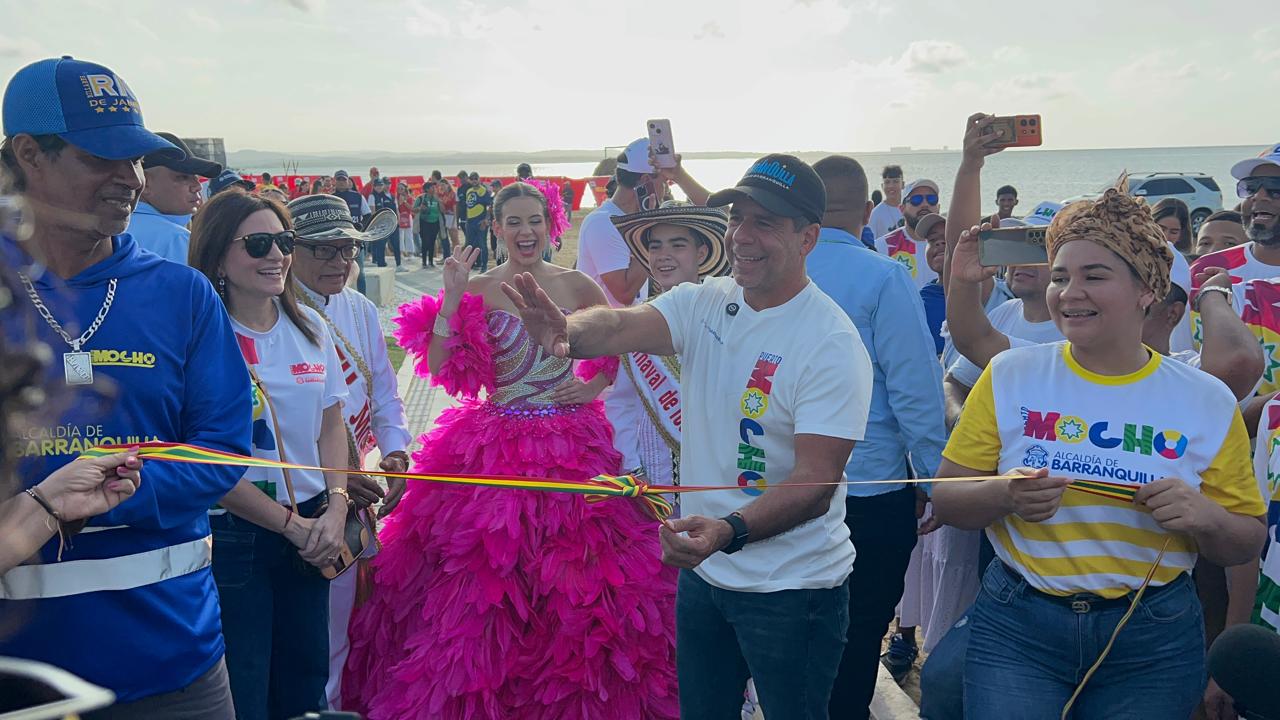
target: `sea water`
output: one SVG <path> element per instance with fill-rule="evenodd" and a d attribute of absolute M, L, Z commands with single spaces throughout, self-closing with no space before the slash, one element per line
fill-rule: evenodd
<path fill-rule="evenodd" d="M 1229 169 L 1237 161 L 1260 154 L 1264 146 L 1242 146 L 1071 150 L 1013 149 L 988 157 L 983 172 L 983 213 L 995 212 L 995 190 L 1008 183 L 1018 190 L 1020 203 L 1014 212 L 1028 211 L 1043 200 L 1058 201 L 1084 193 L 1096 192 L 1113 183 L 1121 172 L 1201 172 L 1211 174 L 1222 188 L 1224 208 L 1232 208 L 1238 203 Z M 907 182 L 923 177 L 936 181 L 942 191 L 942 209 L 945 213 L 961 156 L 958 150 L 846 153 L 862 163 L 873 189 L 879 186 L 881 168 L 892 163 L 902 166 Z M 693 177 L 711 191 L 733 186 L 751 164 L 753 158 L 693 158 L 684 163 Z M 533 164 L 535 176 L 587 177 L 593 174 L 595 162 Z M 460 167 L 378 165 L 383 175 L 427 175 L 437 168 L 447 176 L 455 176 Z M 468 165 L 466 169 L 487 177 L 513 175 L 515 162 L 508 165 Z M 333 174 L 337 167 L 301 167 L 299 173 Z M 811 164 L 822 154 L 800 153 Z M 359 173 L 364 167 L 346 169 Z"/>

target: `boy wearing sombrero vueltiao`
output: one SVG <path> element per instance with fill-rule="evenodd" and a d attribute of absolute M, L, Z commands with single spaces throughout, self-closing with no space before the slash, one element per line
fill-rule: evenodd
<path fill-rule="evenodd" d="M 728 215 L 716 208 L 671 204 L 660 208 L 611 218 L 633 254 L 652 278 L 659 293 L 683 283 L 699 283 L 704 278 L 729 274 L 729 263 L 724 242 Z M 681 409 L 679 360 L 676 356 L 655 356 L 639 351 L 622 356 L 622 367 L 639 394 L 645 413 L 636 420 L 641 468 L 652 484 L 678 484 Z"/>

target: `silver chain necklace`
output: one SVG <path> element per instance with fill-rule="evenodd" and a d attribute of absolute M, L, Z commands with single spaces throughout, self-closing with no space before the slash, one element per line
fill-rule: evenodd
<path fill-rule="evenodd" d="M 53 316 L 40 297 L 30 279 L 23 272 L 18 274 L 35 308 L 44 319 L 62 338 L 71 347 L 71 352 L 63 353 L 65 381 L 70 385 L 87 385 L 94 382 L 91 352 L 82 351 L 83 346 L 94 334 L 105 319 L 112 305 L 118 282 L 116 278 L 110 278 L 105 299 L 95 319 L 87 330 L 78 337 L 73 339 Z"/>

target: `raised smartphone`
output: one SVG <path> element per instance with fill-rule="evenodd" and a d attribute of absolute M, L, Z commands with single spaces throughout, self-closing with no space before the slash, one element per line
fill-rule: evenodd
<path fill-rule="evenodd" d="M 987 230 L 979 232 L 979 261 L 982 266 L 989 267 L 999 266 L 1042 265 L 1048 264 L 1046 241 L 1046 227 L 1016 227 Z"/>
<path fill-rule="evenodd" d="M 1039 147 L 1042 143 L 1042 123 L 1040 115 L 1019 115 L 1015 116 L 996 116 L 984 131 L 984 135 L 989 134 L 999 136 L 986 143 L 991 147 Z"/>
<path fill-rule="evenodd" d="M 674 145 L 671 133 L 671 124 L 669 119 L 652 119 L 647 121 L 648 135 L 651 150 L 654 156 L 654 161 L 658 168 L 676 168 L 676 163 Z"/>

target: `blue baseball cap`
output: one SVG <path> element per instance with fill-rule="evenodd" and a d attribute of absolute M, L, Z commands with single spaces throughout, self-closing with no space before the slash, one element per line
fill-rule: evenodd
<path fill-rule="evenodd" d="M 250 191 L 255 188 L 254 183 L 244 180 L 236 171 L 229 169 L 225 169 L 216 177 L 210 180 L 208 184 L 208 192 L 210 197 L 226 189 L 237 186 Z"/>
<path fill-rule="evenodd" d="M 63 56 L 39 61 L 22 68 L 9 81 L 3 96 L 3 133 L 11 138 L 19 134 L 56 135 L 71 144 L 99 157 L 111 160 L 121 160 L 167 154 L 175 161 L 186 159 L 183 150 L 145 128 L 138 99 L 122 78 L 104 66 Z"/>

